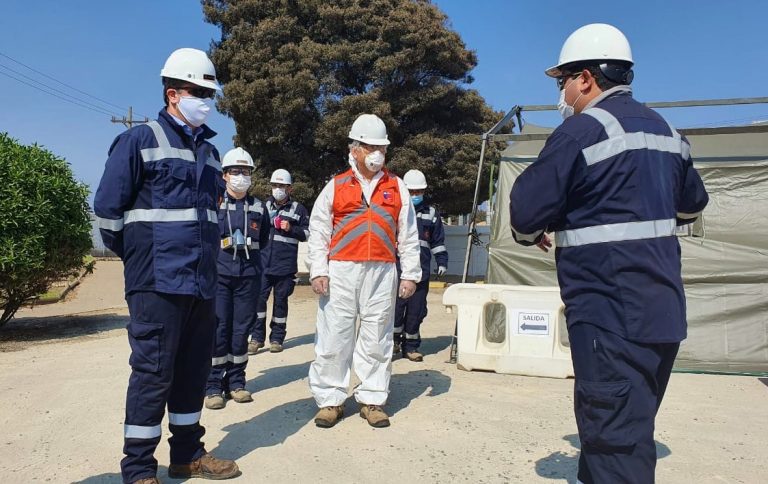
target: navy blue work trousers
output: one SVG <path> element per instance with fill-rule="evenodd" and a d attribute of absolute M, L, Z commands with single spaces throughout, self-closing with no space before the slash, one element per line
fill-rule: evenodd
<path fill-rule="evenodd" d="M 245 388 L 246 379 L 245 370 L 248 360 L 247 346 L 248 342 L 248 333 L 251 327 L 259 292 L 260 276 L 247 276 L 243 277 L 219 275 L 218 279 L 216 303 L 216 330 L 211 370 L 206 387 L 206 395 L 214 395 Z"/>
<path fill-rule="evenodd" d="M 401 344 L 403 353 L 416 351 L 421 345 L 420 327 L 428 312 L 427 297 L 429 290 L 429 280 L 425 280 L 418 283 L 414 293 L 409 299 L 396 298 L 395 317 L 394 340 L 395 344 Z"/>
<path fill-rule="evenodd" d="M 635 343 L 591 324 L 574 324 L 569 329 L 572 359 L 575 373 L 574 396 L 575 415 L 581 443 L 581 451 L 578 468 L 578 480 L 585 484 L 617 484 L 621 483 L 646 484 L 655 482 L 656 450 L 654 438 L 655 418 L 666 390 L 673 364 L 679 348 L 679 343 Z"/>
<path fill-rule="evenodd" d="M 286 336 L 288 309 L 288 300 L 295 288 L 295 274 L 277 276 L 264 274 L 261 279 L 261 289 L 256 310 L 256 317 L 252 333 L 252 341 L 264 342 L 266 337 L 267 304 L 270 294 L 274 288 L 273 302 L 269 341 L 278 343 L 282 345 Z"/>
<path fill-rule="evenodd" d="M 127 331 L 131 350 L 129 362 L 132 369 L 127 390 L 124 436 L 124 457 L 121 464 L 123 481 L 130 482 L 156 475 L 158 463 L 153 454 L 161 438 L 161 424 L 167 404 L 169 416 L 170 443 L 170 463 L 185 464 L 200 458 L 206 452 L 201 439 L 205 432 L 199 422 L 203 403 L 206 379 L 210 370 L 213 335 L 215 324 L 215 301 L 200 299 L 193 296 L 148 292 L 135 292 L 126 297 L 130 315 Z"/>

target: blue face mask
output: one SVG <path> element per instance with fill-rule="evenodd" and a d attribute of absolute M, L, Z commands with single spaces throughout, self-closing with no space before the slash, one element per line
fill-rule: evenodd
<path fill-rule="evenodd" d="M 422 203 L 423 199 L 423 195 L 414 195 L 410 197 L 414 205 L 418 205 Z"/>

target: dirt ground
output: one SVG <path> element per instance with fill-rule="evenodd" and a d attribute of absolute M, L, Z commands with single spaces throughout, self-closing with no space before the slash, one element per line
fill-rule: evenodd
<path fill-rule="evenodd" d="M 345 420 L 332 429 L 317 429 L 312 421 L 316 408 L 308 390 L 307 373 L 312 358 L 316 299 L 307 286 L 300 286 L 292 296 L 285 352 L 274 354 L 263 352 L 250 358 L 247 389 L 255 393 L 253 404 L 229 403 L 223 411 L 203 411 L 207 448 L 216 455 L 236 459 L 244 474 L 237 481 L 356 483 L 445 482 L 498 483 L 574 482 L 579 443 L 572 413 L 572 381 L 463 371 L 446 362 L 454 320 L 441 305 L 442 290 L 432 290 L 429 297 L 430 311 L 422 330 L 425 362 L 394 361 L 389 405 L 392 427 L 374 430 L 358 417 L 353 399 L 348 400 Z M 129 350 L 126 335 L 127 309 L 123 299 L 122 268 L 120 262 L 98 262 L 96 269 L 65 302 L 23 310 L 0 334 L 0 478 L 1 483 L 55 482 L 118 483 Z M 768 483 L 768 381 L 750 377 L 674 374 L 657 423 L 658 483 Z M 165 482 L 181 482 L 167 478 L 168 446 L 163 440 L 156 454 L 161 466 L 158 476 Z"/>

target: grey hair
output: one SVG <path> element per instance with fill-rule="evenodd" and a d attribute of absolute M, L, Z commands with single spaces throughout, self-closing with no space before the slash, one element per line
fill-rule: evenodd
<path fill-rule="evenodd" d="M 353 140 L 353 141 L 349 143 L 348 148 L 349 146 L 350 151 L 354 148 L 361 146 L 360 142 L 357 140 Z"/>

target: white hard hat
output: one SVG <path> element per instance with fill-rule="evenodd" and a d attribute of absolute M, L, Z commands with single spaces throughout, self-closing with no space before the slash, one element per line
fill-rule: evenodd
<path fill-rule="evenodd" d="M 410 170 L 404 174 L 403 180 L 409 190 L 419 190 L 427 188 L 427 183 L 426 179 L 424 175 L 421 171 L 417 170 Z"/>
<path fill-rule="evenodd" d="M 174 51 L 167 59 L 161 71 L 161 76 L 169 78 L 187 81 L 193 84 L 206 88 L 221 91 L 221 88 L 217 81 L 214 65 L 204 52 L 200 50 L 191 48 L 182 48 Z"/>
<path fill-rule="evenodd" d="M 359 141 L 371 145 L 390 145 L 388 138 L 385 124 L 378 116 L 371 114 L 361 114 L 354 122 L 351 128 L 348 136 L 350 139 Z"/>
<path fill-rule="evenodd" d="M 292 178 L 290 174 L 287 170 L 283 169 L 276 169 L 272 174 L 270 181 L 270 183 L 275 183 L 291 185 L 292 183 Z"/>
<path fill-rule="evenodd" d="M 254 168 L 254 163 L 250 154 L 242 148 L 239 147 L 229 150 L 224 156 L 222 164 L 222 169 L 234 166 L 244 166 Z"/>
<path fill-rule="evenodd" d="M 551 77 L 559 77 L 563 75 L 561 68 L 568 64 L 589 61 L 619 61 L 628 63 L 630 67 L 633 63 L 632 53 L 628 40 L 620 30 L 610 25 L 601 23 L 596 23 L 583 26 L 572 33 L 566 40 L 561 50 L 558 64 L 546 70 L 546 74 Z"/>

